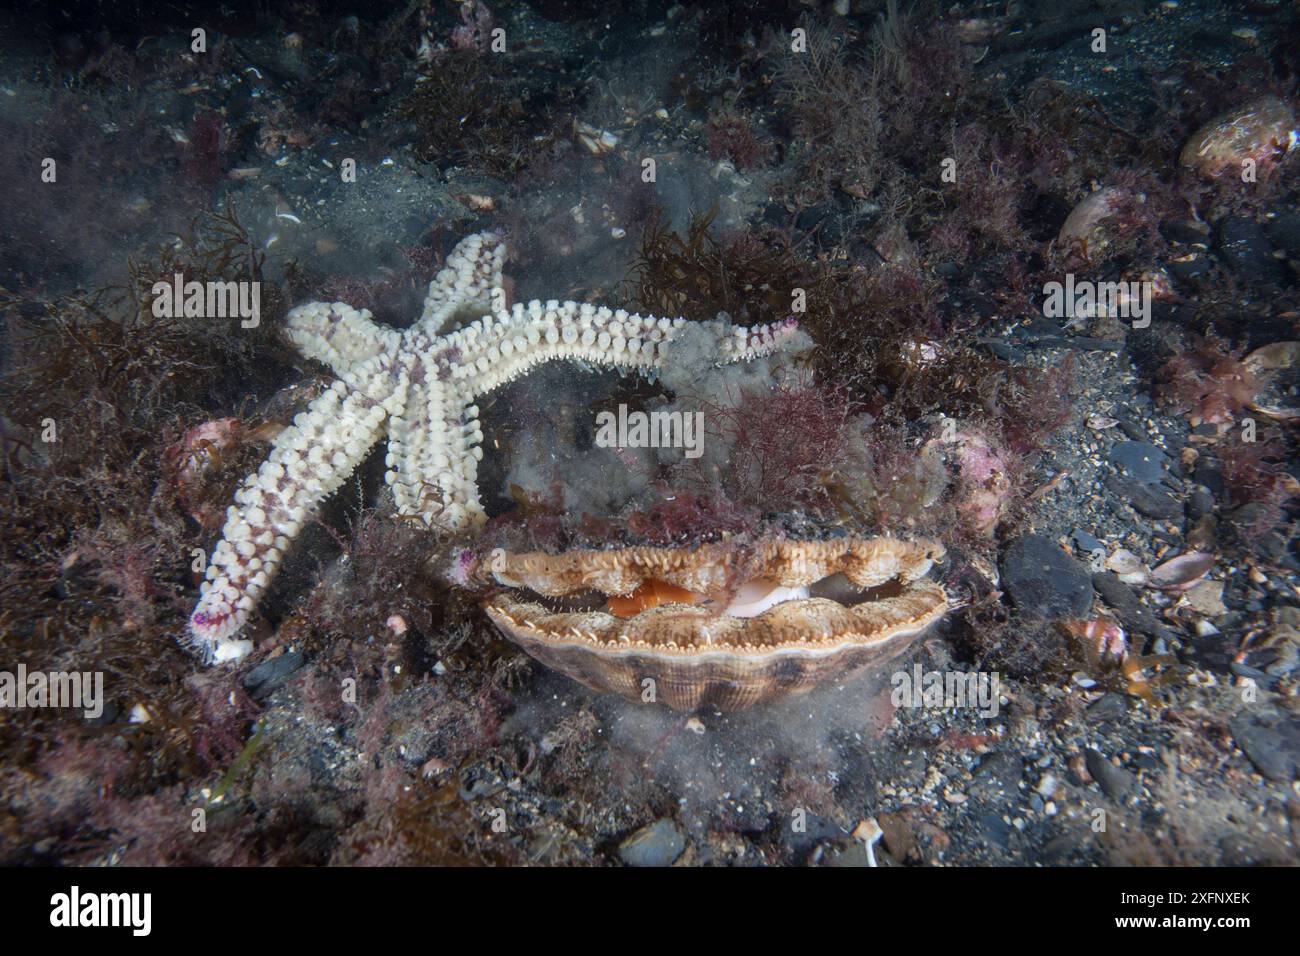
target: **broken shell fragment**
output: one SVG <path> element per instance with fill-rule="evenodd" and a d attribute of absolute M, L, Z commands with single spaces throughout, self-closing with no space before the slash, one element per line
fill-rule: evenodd
<path fill-rule="evenodd" d="M 576 139 L 593 155 L 603 155 L 612 151 L 620 141 L 620 137 L 609 131 L 600 129 L 581 122 L 575 122 L 574 127 Z"/>
<path fill-rule="evenodd" d="M 848 537 L 823 541 L 769 539 L 744 546 L 731 541 L 678 548 L 639 548 L 497 555 L 481 576 L 511 588 L 490 598 L 484 607 L 497 628 L 537 660 L 595 690 L 610 691 L 633 700 L 664 703 L 675 710 L 692 711 L 707 706 L 734 711 L 802 691 L 896 657 L 948 610 L 948 598 L 939 584 L 920 580 L 943 554 L 942 546 L 930 542 Z M 646 592 L 673 594 L 665 586 L 687 596 L 664 603 L 644 601 Z"/>
<path fill-rule="evenodd" d="M 1300 341 L 1281 341 L 1262 347 L 1247 355 L 1243 363 L 1254 377 L 1260 388 L 1249 404 L 1250 408 L 1275 420 L 1286 422 L 1300 419 Z"/>
<path fill-rule="evenodd" d="M 1217 618 L 1227 613 L 1227 608 L 1222 599 L 1225 582 L 1208 579 L 1201 579 L 1192 584 L 1182 595 L 1176 607 L 1177 612 L 1185 610 L 1203 618 Z"/>
<path fill-rule="evenodd" d="M 1085 656 L 1092 664 L 1097 665 L 1121 661 L 1127 651 L 1128 646 L 1125 631 L 1115 620 L 1103 615 L 1095 618 L 1062 622 L 1062 627 L 1071 635 L 1082 642 Z"/>
<path fill-rule="evenodd" d="M 1215 563 L 1215 555 L 1202 552 L 1189 552 L 1171 559 L 1159 565 L 1151 572 L 1150 585 L 1155 588 L 1184 590 L 1189 587 L 1208 573 Z"/>
<path fill-rule="evenodd" d="M 1120 548 L 1108 557 L 1105 563 L 1106 569 L 1114 573 L 1126 584 L 1137 585 L 1145 584 L 1149 576 L 1148 570 L 1137 555 L 1126 549 Z"/>

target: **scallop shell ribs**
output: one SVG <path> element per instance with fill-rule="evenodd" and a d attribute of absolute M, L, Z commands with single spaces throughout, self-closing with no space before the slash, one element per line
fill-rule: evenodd
<path fill-rule="evenodd" d="M 537 660 L 595 690 L 611 691 L 633 700 L 664 703 L 678 711 L 744 709 L 893 659 L 945 613 L 949 605 L 942 586 L 922 579 L 944 549 L 931 541 L 852 537 L 821 541 L 767 540 L 746 546 L 727 541 L 690 548 L 638 548 L 519 554 L 497 553 L 482 566 L 481 577 L 509 588 L 486 601 L 485 610 L 499 629 Z"/>

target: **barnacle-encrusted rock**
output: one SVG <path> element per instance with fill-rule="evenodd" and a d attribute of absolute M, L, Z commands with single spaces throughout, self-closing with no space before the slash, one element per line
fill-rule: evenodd
<path fill-rule="evenodd" d="M 940 585 L 921 580 L 944 549 L 931 541 L 848 537 L 822 541 L 769 539 L 746 545 L 727 541 L 694 547 L 572 551 L 557 555 L 496 553 L 477 570 L 476 576 L 515 589 L 498 593 L 484 604 L 499 629 L 539 661 L 592 688 L 689 712 L 708 705 L 723 710 L 743 709 L 893 659 L 947 611 L 949 601 Z M 647 589 L 658 582 L 668 584 L 668 604 Z M 631 594 L 631 602 L 615 600 Z"/>

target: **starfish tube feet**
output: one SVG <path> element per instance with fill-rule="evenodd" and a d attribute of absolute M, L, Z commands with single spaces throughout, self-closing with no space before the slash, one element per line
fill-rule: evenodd
<path fill-rule="evenodd" d="M 251 650 L 251 643 L 235 639 L 276 573 L 289 546 L 324 498 L 338 488 L 380 437 L 392 400 L 382 401 L 340 379 L 276 438 L 269 456 L 256 473 L 245 480 L 228 511 L 222 537 L 211 558 L 189 626 L 191 636 L 199 651 L 211 661 L 239 659 Z M 387 380 L 375 374 L 372 385 Z M 396 391 L 405 392 L 403 376 Z"/>
<path fill-rule="evenodd" d="M 286 316 L 286 338 L 305 357 L 318 360 L 331 367 L 337 375 L 343 376 L 383 352 L 395 352 L 401 340 L 401 333 L 385 328 L 372 321 L 369 310 L 358 311 L 343 303 L 311 302 L 292 309 Z"/>

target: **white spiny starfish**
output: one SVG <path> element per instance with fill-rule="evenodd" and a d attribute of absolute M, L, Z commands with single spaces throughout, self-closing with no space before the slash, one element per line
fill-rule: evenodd
<path fill-rule="evenodd" d="M 748 329 L 719 322 L 705 324 L 636 315 L 572 302 L 536 301 L 507 310 L 501 272 L 506 248 L 498 236 L 486 232 L 463 239 L 430 285 L 420 320 L 404 331 L 384 327 L 343 303 L 307 303 L 287 314 L 288 339 L 306 356 L 329 364 L 340 377 L 275 439 L 269 458 L 237 491 L 190 622 L 190 632 L 204 656 L 217 661 L 239 659 L 252 649 L 251 641 L 236 639 L 294 539 L 322 501 L 355 470 L 378 440 L 388 436 L 387 478 L 400 514 L 421 517 L 428 526 L 460 531 L 485 519 L 475 483 L 482 436 L 474 400 L 547 360 L 572 359 L 602 365 L 647 369 L 663 367 L 669 344 L 687 328 L 705 337 L 717 364 L 750 359 L 777 349 L 794 331 L 794 320 Z M 453 332 L 442 331 L 458 318 L 483 316 Z"/>

